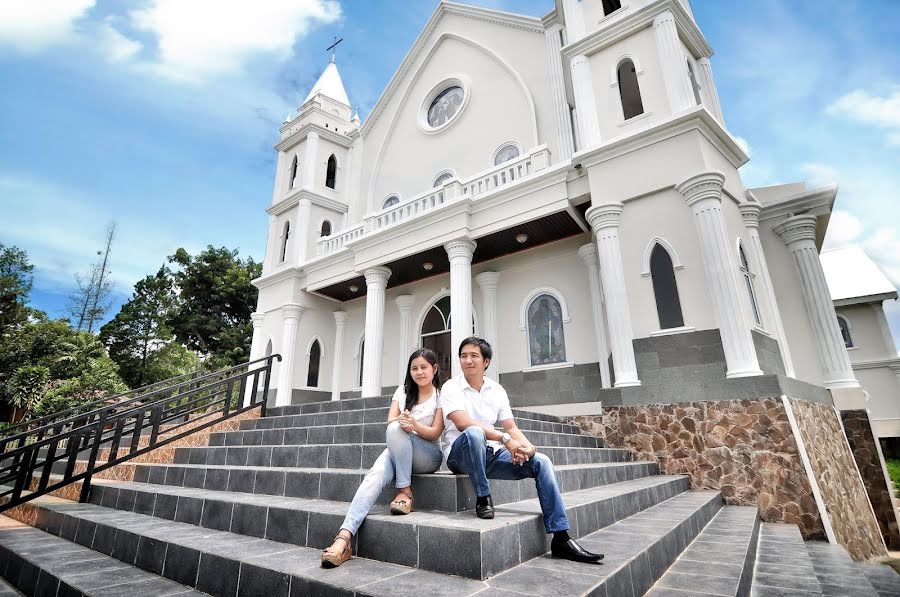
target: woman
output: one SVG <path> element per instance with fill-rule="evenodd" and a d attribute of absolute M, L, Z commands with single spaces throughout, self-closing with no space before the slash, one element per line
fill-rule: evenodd
<path fill-rule="evenodd" d="M 387 421 L 386 440 L 387 446 L 366 475 L 355 495 L 339 532 L 331 546 L 322 551 L 321 566 L 332 569 L 351 558 L 351 538 L 356 532 L 385 485 L 395 477 L 398 492 L 390 507 L 391 514 L 407 514 L 412 511 L 413 499 L 411 484 L 411 473 L 433 473 L 441 466 L 442 456 L 438 442 L 444 428 L 444 419 L 438 404 L 438 389 L 440 385 L 440 376 L 437 365 L 437 356 L 431 349 L 417 349 L 409 358 L 404 384 L 397 389 L 393 395 Z"/>

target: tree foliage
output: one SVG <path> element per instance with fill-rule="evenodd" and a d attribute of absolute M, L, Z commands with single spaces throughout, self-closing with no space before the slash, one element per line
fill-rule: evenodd
<path fill-rule="evenodd" d="M 23 251 L 14 246 L 6 246 L 0 242 L 0 337 L 9 332 L 11 328 L 25 323 L 28 319 L 30 310 L 27 306 L 28 295 L 32 287 L 32 278 L 33 266 L 29 263 L 27 254 Z"/>

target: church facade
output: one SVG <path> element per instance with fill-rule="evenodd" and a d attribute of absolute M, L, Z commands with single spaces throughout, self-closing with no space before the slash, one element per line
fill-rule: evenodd
<path fill-rule="evenodd" d="M 515 405 L 624 404 L 726 399 L 788 394 L 849 409 L 865 408 L 864 397 L 848 357 L 818 255 L 838 188 L 807 188 L 802 184 L 746 189 L 738 170 L 749 158 L 726 128 L 710 61 L 713 51 L 696 23 L 687 0 L 557 0 L 554 10 L 540 19 L 442 1 L 363 123 L 353 111 L 333 60 L 302 104 L 282 125 L 262 276 L 253 282 L 259 289 L 251 359 L 278 352 L 283 358 L 269 383 L 277 405 L 354 395 L 378 396 L 402 382 L 408 354 L 419 345 L 437 350 L 446 376 L 458 368 L 455 352 L 460 340 L 474 333 L 489 339 L 497 353 L 487 373 L 504 382 Z"/>

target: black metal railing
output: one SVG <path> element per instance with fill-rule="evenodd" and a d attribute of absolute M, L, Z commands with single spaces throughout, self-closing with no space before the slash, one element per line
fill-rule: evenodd
<path fill-rule="evenodd" d="M 87 501 L 92 475 L 251 409 L 261 407 L 264 415 L 273 364 L 282 358 L 276 354 L 245 364 L 182 381 L 63 419 L 51 420 L 40 426 L 0 440 L 0 512 L 78 481 L 82 482 L 80 500 Z"/>

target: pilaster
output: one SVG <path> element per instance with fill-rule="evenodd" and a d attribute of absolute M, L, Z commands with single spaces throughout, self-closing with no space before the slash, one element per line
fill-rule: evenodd
<path fill-rule="evenodd" d="M 606 325 L 602 295 L 602 284 L 600 279 L 599 264 L 597 254 L 597 247 L 595 243 L 589 243 L 579 248 L 578 254 L 584 263 L 588 271 L 588 280 L 590 292 L 595 336 L 602 387 L 607 388 L 611 387 L 611 381 L 608 363 L 609 343 L 606 332 Z"/>
<path fill-rule="evenodd" d="M 291 235 L 295 244 L 296 265 L 302 265 L 307 259 L 307 247 L 309 238 L 311 222 L 311 209 L 312 205 L 310 200 L 305 198 L 298 201 L 297 210 L 297 214 L 296 231 L 292 231 Z"/>
<path fill-rule="evenodd" d="M 706 106 L 714 117 L 724 129 L 725 123 L 711 65 L 709 58 L 704 57 L 699 60 L 700 72 L 698 73 L 702 90 L 708 103 Z"/>
<path fill-rule="evenodd" d="M 249 360 L 251 362 L 261 358 L 264 356 L 262 329 L 265 314 L 260 312 L 252 312 L 251 317 L 253 327 Z M 247 378 L 243 400 L 243 405 L 248 406 L 252 399 L 253 386 L 252 383 L 252 377 Z M 261 385 L 256 390 L 262 391 Z M 258 365 L 253 366 L 258 368 Z M 260 376 L 260 383 L 262 379 Z"/>
<path fill-rule="evenodd" d="M 282 335 L 281 352 L 282 360 L 280 365 L 276 398 L 276 406 L 286 406 L 291 404 L 293 385 L 293 375 L 295 363 L 295 349 L 299 322 L 305 309 L 302 305 L 290 303 L 282 306 L 281 310 L 282 316 Z"/>
<path fill-rule="evenodd" d="M 586 32 L 585 27 L 583 11 L 580 0 L 563 0 L 562 2 L 568 43 L 573 43 L 583 38 Z"/>
<path fill-rule="evenodd" d="M 382 360 L 385 305 L 385 294 L 387 282 L 392 271 L 385 267 L 375 267 L 364 271 L 367 289 L 366 304 L 365 339 L 366 344 L 364 353 L 363 366 L 362 397 L 375 397 L 380 395 L 382 390 Z"/>
<path fill-rule="evenodd" d="M 674 15 L 667 10 L 655 17 L 653 24 L 660 66 L 663 76 L 668 101 L 672 114 L 677 114 L 694 106 L 695 102 L 693 91 L 687 71 L 683 48 L 679 37 Z"/>
<path fill-rule="evenodd" d="M 586 55 L 580 54 L 572 57 L 570 64 L 573 91 L 575 98 L 579 131 L 579 139 L 581 144 L 580 151 L 587 150 L 601 143 L 601 135 L 597 107 L 589 61 Z"/>
<path fill-rule="evenodd" d="M 565 87 L 561 55 L 562 42 L 561 37 L 561 26 L 555 25 L 546 31 L 545 35 L 550 69 L 550 84 L 552 95 L 558 135 L 558 161 L 567 161 L 571 158 L 574 149 L 572 123 L 569 112 L 569 108 L 565 93 Z"/>
<path fill-rule="evenodd" d="M 394 299 L 400 314 L 399 339 L 399 370 L 398 385 L 403 385 L 407 371 L 406 369 L 409 355 L 412 353 L 412 310 L 414 303 L 414 297 L 411 295 L 400 295 Z"/>
<path fill-rule="evenodd" d="M 303 176 L 301 183 L 303 188 L 314 190 L 315 186 L 315 181 L 316 167 L 318 163 L 318 148 L 320 136 L 318 132 L 314 131 L 310 131 L 307 135 L 304 151 Z"/>
<path fill-rule="evenodd" d="M 500 273 L 488 271 L 478 274 L 475 279 L 482 293 L 482 320 L 483 336 L 491 345 L 494 351 L 494 355 L 486 375 L 495 381 L 499 381 L 500 367 L 499 354 L 500 356 L 497 310 L 497 291 Z"/>
<path fill-rule="evenodd" d="M 340 399 L 341 389 L 341 377 L 343 365 L 344 342 L 346 325 L 349 318 L 348 313 L 341 311 L 334 311 L 333 315 L 335 323 L 335 333 L 333 365 L 331 389 L 332 388 L 331 400 L 335 401 Z"/>
<path fill-rule="evenodd" d="M 473 334 L 472 289 L 471 260 L 477 244 L 468 237 L 448 242 L 444 246 L 449 258 L 450 266 L 451 318 L 451 348 L 453 352 L 451 359 L 451 376 L 457 376 L 462 374 L 458 358 L 456 356 L 459 345 L 466 338 Z"/>

